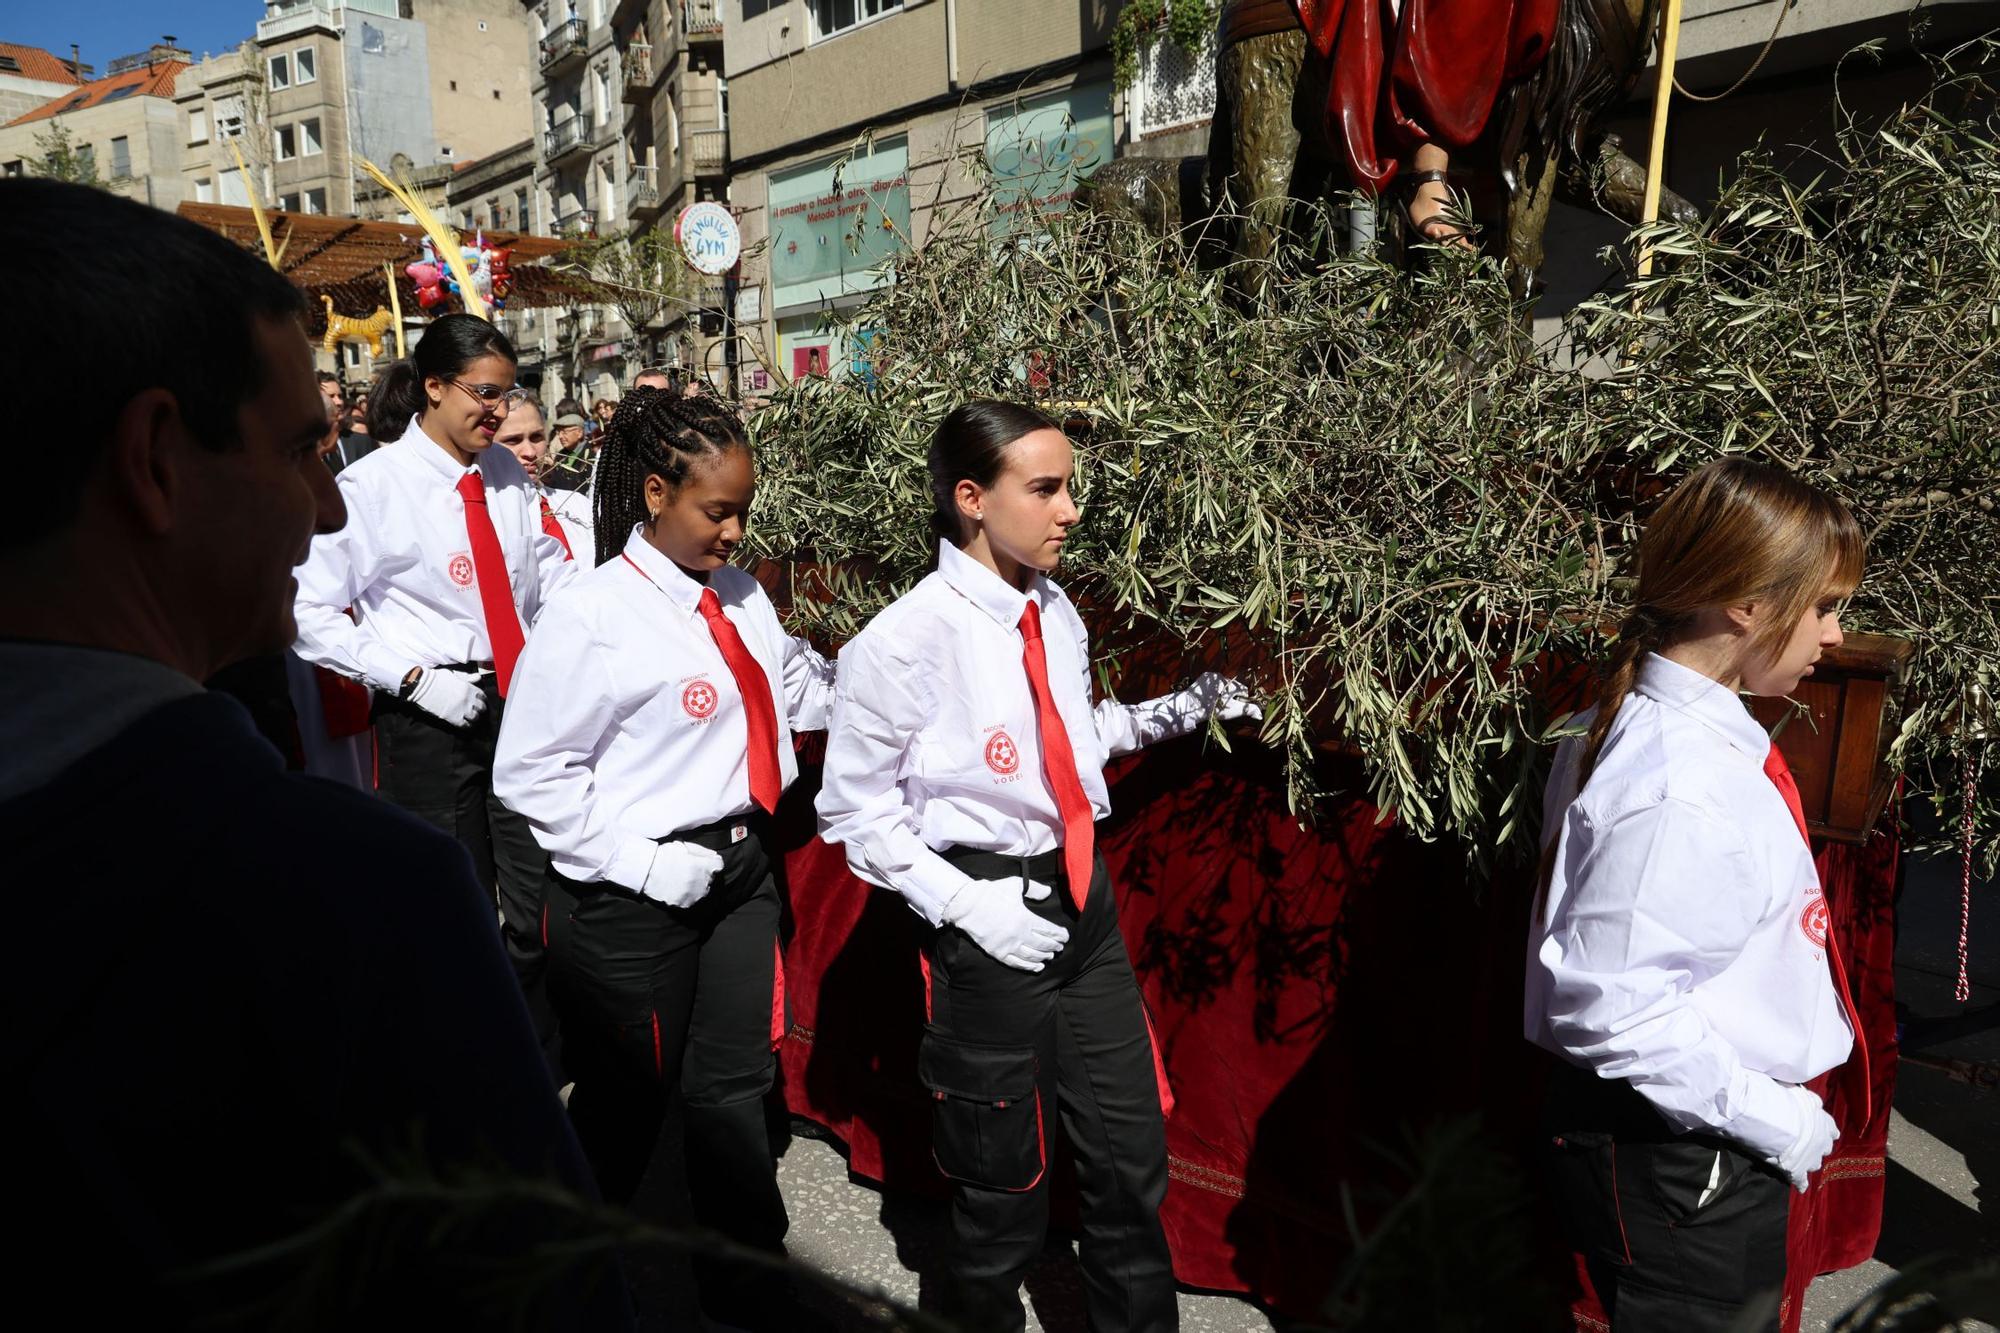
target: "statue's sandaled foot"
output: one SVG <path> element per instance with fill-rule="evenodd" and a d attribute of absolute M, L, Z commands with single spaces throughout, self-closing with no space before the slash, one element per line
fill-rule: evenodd
<path fill-rule="evenodd" d="M 1451 174 L 1444 170 L 1427 170 L 1406 173 L 1398 180 L 1402 190 L 1402 206 L 1406 220 L 1414 233 L 1428 243 L 1468 251 L 1477 249 L 1472 232 L 1452 219 L 1456 209 L 1454 196 L 1450 186 Z"/>

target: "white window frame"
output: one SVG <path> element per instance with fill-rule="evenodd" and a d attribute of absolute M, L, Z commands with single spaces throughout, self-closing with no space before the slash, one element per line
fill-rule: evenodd
<path fill-rule="evenodd" d="M 189 109 L 188 135 L 187 142 L 191 145 L 207 143 L 209 139 L 209 121 L 206 107 L 198 106 Z"/>
<path fill-rule="evenodd" d="M 273 156 L 275 161 L 290 161 L 296 157 L 297 135 L 293 125 L 273 126 Z"/>
<path fill-rule="evenodd" d="M 299 156 L 303 157 L 319 155 L 324 152 L 324 143 L 322 123 L 319 118 L 315 117 L 297 122 L 299 133 Z"/>
<path fill-rule="evenodd" d="M 303 212 L 308 215 L 324 215 L 327 211 L 327 192 L 324 187 L 303 190 L 301 198 Z"/>
<path fill-rule="evenodd" d="M 293 85 L 298 86 L 317 82 L 315 47 L 300 47 L 292 53 L 293 71 Z"/>
<path fill-rule="evenodd" d="M 288 54 L 281 53 L 268 58 L 267 66 L 267 83 L 271 90 L 276 91 L 287 89 L 291 86 L 291 62 Z"/>
<path fill-rule="evenodd" d="M 215 201 L 215 188 L 212 178 L 200 177 L 193 181 L 195 199 L 196 203 L 211 203 Z"/>
<path fill-rule="evenodd" d="M 115 136 L 110 141 L 110 170 L 112 179 L 127 179 L 133 175 L 131 148 L 129 136 Z M 123 160 L 122 170 L 120 165 L 121 145 Z"/>
<path fill-rule="evenodd" d="M 245 132 L 245 109 L 241 96 L 232 96 L 215 102 L 215 136 L 224 140 L 243 136 Z"/>
<path fill-rule="evenodd" d="M 808 0 L 808 33 L 809 43 L 823 40 L 857 30 L 862 27 L 901 12 L 904 8 L 904 0 L 847 0 L 853 6 L 855 17 L 851 22 L 823 31 L 821 27 L 821 8 L 823 4 L 840 3 L 842 0 Z"/>

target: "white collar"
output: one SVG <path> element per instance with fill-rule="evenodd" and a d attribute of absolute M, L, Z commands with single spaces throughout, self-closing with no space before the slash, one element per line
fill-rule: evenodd
<path fill-rule="evenodd" d="M 640 525 L 635 525 L 624 548 L 623 555 L 646 579 L 663 592 L 678 606 L 689 614 L 698 614 L 701 596 L 711 585 L 694 578 L 651 545 L 644 537 Z"/>
<path fill-rule="evenodd" d="M 1641 661 L 1634 691 L 1691 717 L 1712 729 L 1734 747 L 1762 765 L 1772 745 L 1768 734 L 1736 694 L 1714 679 L 1655 653 L 1648 653 Z"/>
<path fill-rule="evenodd" d="M 469 468 L 459 464 L 452 452 L 423 429 L 417 418 L 413 415 L 400 442 L 409 446 L 396 452 L 412 455 L 415 460 L 455 486 L 468 471 L 480 471 L 476 463 Z"/>
<path fill-rule="evenodd" d="M 1039 610 L 1046 610 L 1055 585 L 1040 573 L 1033 574 L 1027 592 L 1014 588 L 990 568 L 969 556 L 951 542 L 940 540 L 938 571 L 947 584 L 1006 629 L 1018 629 L 1025 608 L 1030 600 L 1036 601 Z"/>

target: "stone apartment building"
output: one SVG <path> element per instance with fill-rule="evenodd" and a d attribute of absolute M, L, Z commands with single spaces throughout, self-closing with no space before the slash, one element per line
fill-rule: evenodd
<path fill-rule="evenodd" d="M 621 58 L 626 114 L 622 137 L 627 183 L 626 215 L 630 230 L 655 227 L 670 233 L 681 210 L 698 200 L 727 200 L 727 85 L 722 76 L 724 0 L 619 0 L 610 17 Z M 648 329 L 635 331 L 649 363 L 677 365 L 690 372 L 701 372 L 722 329 L 722 283 L 683 271 L 685 303 L 668 308 Z"/>
<path fill-rule="evenodd" d="M 0 126 L 0 175 L 20 175 L 28 170 L 28 163 L 44 155 L 44 142 L 58 123 L 80 154 L 88 158 L 99 181 L 111 191 L 166 210 L 177 207 L 183 197 L 180 128 L 174 100 L 175 81 L 187 67 L 188 52 L 158 44 L 145 53 L 112 61 L 105 76 L 77 85 L 64 86 L 61 93 Z"/>
<path fill-rule="evenodd" d="M 532 77 L 530 129 L 535 155 L 531 193 L 532 231 L 541 235 L 587 238 L 620 230 L 626 184 L 621 136 L 624 113 L 620 62 L 609 21 L 613 0 L 521 0 L 532 39 L 522 45 Z M 626 376 L 625 330 L 611 309 L 586 305 L 541 322 L 535 333 L 544 371 L 543 394 L 551 407 L 562 397 L 617 397 Z"/>
<path fill-rule="evenodd" d="M 40 48 L 0 42 L 0 126 L 70 91 L 94 76 L 94 68 L 73 57 L 62 58 Z"/>
<path fill-rule="evenodd" d="M 202 60 L 182 82 L 178 97 L 185 138 L 190 197 L 240 205 L 248 202 L 229 143 L 245 157 L 265 201 L 287 211 L 385 217 L 397 212 L 353 162 L 355 156 L 420 175 L 435 167 L 484 157 L 528 135 L 528 72 L 517 54 L 526 40 L 526 23 L 511 0 L 267 0 L 255 34 L 242 48 Z"/>
<path fill-rule="evenodd" d="M 1076 183 L 1114 155 L 1121 126 L 1113 93 L 1108 34 L 1121 5 L 1115 0 L 741 0 L 725 10 L 724 62 L 729 98 L 730 202 L 742 225 L 746 252 L 735 314 L 741 385 L 746 394 L 768 387 L 773 377 L 836 372 L 860 353 L 826 325 L 826 314 L 857 304 L 881 280 L 880 262 L 903 245 L 923 245 L 932 226 L 990 169 L 997 189 L 1022 219 L 1065 207 Z"/>
<path fill-rule="evenodd" d="M 698 199 L 722 200 L 727 191 L 726 90 L 722 77 L 723 0 L 521 0 L 535 35 L 529 54 L 535 73 L 532 183 L 526 189 L 524 227 L 538 235 L 610 238 L 659 227 L 670 230 L 680 209 Z M 719 286 L 693 288 L 689 300 L 634 329 L 613 305 L 587 305 L 561 311 L 524 312 L 523 377 L 540 376 L 543 394 L 551 403 L 570 395 L 586 402 L 619 395 L 639 369 L 654 363 L 696 368 L 721 325 Z M 518 184 L 503 189 L 452 185 L 454 207 L 477 215 L 524 204 Z"/>

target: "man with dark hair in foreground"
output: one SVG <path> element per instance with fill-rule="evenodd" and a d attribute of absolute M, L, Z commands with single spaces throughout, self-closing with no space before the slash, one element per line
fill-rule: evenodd
<path fill-rule="evenodd" d="M 0 180 L 0 259 L 15 308 L 63 314 L 0 325 L 0 352 L 22 383 L 48 385 L 89 366 L 89 394 L 26 396 L 27 429 L 63 442 L 35 505 L 0 528 L 0 847 L 6 847 L 14 953 L 6 970 L 9 1083 L 19 1126 L 9 1199 L 24 1222 L 14 1286 L 85 1300 L 94 1323 L 171 1328 L 214 1318 L 220 1303 L 298 1298 L 289 1273 L 264 1269 L 218 1284 L 196 1270 L 298 1233 L 362 1194 L 373 1170 L 591 1189 L 498 937 L 493 912 L 457 842 L 364 793 L 286 772 L 238 704 L 197 684 L 233 661 L 286 648 L 294 637 L 292 572 L 313 537 L 345 522 L 339 494 L 318 450 L 328 425 L 292 286 L 243 250 L 189 222 L 83 186 Z M 360 1268 L 335 1268 L 333 1324 L 373 1317 L 478 1324 L 465 1293 L 520 1268 L 535 1243 L 556 1238 L 552 1215 L 510 1205 L 445 1235 L 408 1227 Z M 629 1317 L 620 1281 L 557 1276 L 534 1292 L 508 1291 L 506 1311 L 539 1326 L 620 1327 Z"/>

